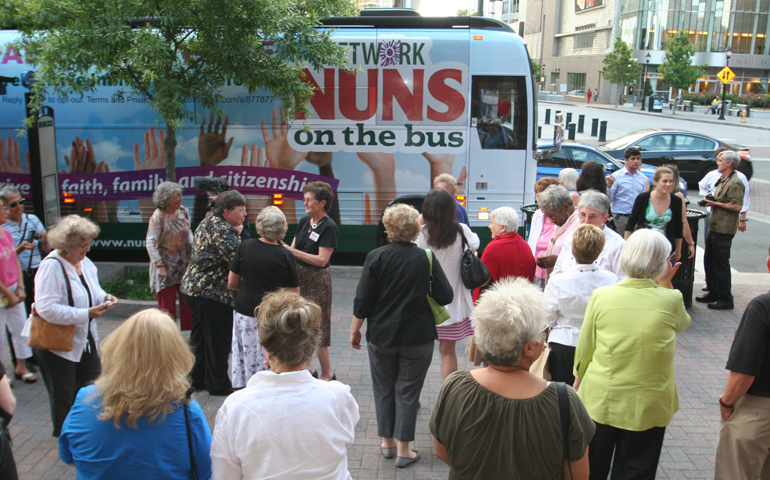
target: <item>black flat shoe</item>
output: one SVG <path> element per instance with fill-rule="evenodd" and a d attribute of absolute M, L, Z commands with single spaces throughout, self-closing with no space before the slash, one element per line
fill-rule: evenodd
<path fill-rule="evenodd" d="M 713 292 L 709 292 L 708 294 L 701 296 L 695 298 L 696 301 L 700 303 L 713 303 L 718 301 L 718 296 L 714 293 Z"/>
<path fill-rule="evenodd" d="M 316 379 L 318 379 L 318 373 L 317 371 L 313 371 L 311 374 L 312 377 Z"/>
<path fill-rule="evenodd" d="M 392 459 L 396 454 L 397 447 L 396 446 L 390 447 L 383 447 L 381 446 L 382 455 L 387 459 Z"/>
<path fill-rule="evenodd" d="M 399 468 L 404 468 L 416 462 L 420 459 L 421 456 L 418 450 L 412 450 L 417 455 L 413 458 L 397 457 L 396 462 L 396 466 Z"/>
<path fill-rule="evenodd" d="M 212 396 L 228 396 L 234 392 L 234 391 L 231 387 L 230 389 L 219 391 L 210 391 L 209 389 L 209 394 Z"/>
<path fill-rule="evenodd" d="M 712 303 L 708 304 L 708 308 L 714 310 L 730 310 L 734 309 L 734 304 L 720 301 L 715 302 L 717 303 Z"/>

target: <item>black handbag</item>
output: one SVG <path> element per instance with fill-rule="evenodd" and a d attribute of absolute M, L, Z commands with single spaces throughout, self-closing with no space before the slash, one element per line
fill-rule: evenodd
<path fill-rule="evenodd" d="M 480 259 L 470 250 L 467 240 L 462 229 L 462 227 L 458 226 L 463 241 L 462 250 L 462 257 L 461 274 L 463 285 L 468 289 L 472 290 L 482 286 L 488 283 L 491 277 L 490 272 Z"/>

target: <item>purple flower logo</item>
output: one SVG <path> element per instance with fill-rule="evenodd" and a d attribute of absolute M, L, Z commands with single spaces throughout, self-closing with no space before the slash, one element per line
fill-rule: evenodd
<path fill-rule="evenodd" d="M 380 52 L 380 66 L 384 67 L 398 64 L 400 60 L 400 54 L 401 50 L 400 48 L 401 40 L 391 40 L 383 43 Z"/>

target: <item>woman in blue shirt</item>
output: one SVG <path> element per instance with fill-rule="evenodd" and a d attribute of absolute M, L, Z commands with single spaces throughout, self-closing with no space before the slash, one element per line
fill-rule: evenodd
<path fill-rule="evenodd" d="M 66 463 L 75 465 L 79 479 L 209 479 L 211 475 L 210 447 L 211 433 L 200 405 L 194 400 L 189 399 L 190 383 L 188 376 L 195 359 L 170 316 L 155 309 L 148 309 L 133 315 L 112 333 L 103 344 L 103 372 L 94 385 L 81 389 L 65 421 L 59 440 L 59 456 Z"/>

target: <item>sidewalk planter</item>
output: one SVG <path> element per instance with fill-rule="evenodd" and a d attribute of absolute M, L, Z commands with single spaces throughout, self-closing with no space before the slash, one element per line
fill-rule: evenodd
<path fill-rule="evenodd" d="M 770 110 L 765 110 L 751 109 L 751 113 L 750 114 L 751 118 L 766 119 L 770 119 Z"/>

